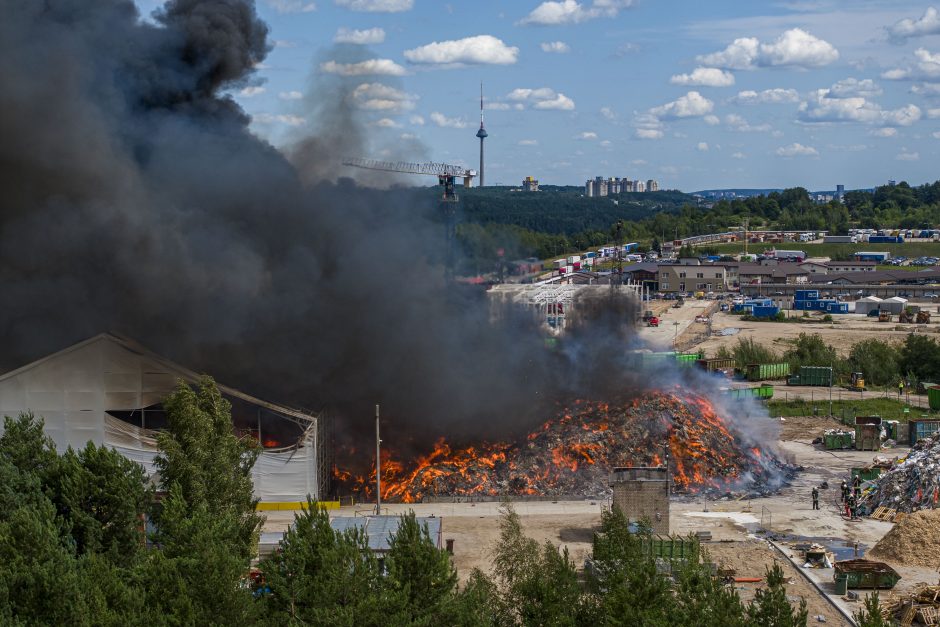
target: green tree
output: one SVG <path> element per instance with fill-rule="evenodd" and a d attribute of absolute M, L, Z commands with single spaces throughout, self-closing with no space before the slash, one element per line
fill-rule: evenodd
<path fill-rule="evenodd" d="M 873 385 L 890 385 L 897 381 L 899 374 L 899 352 L 892 344 L 876 339 L 868 339 L 856 343 L 851 349 L 848 360 L 852 372 L 862 372 L 867 382 Z"/>
<path fill-rule="evenodd" d="M 503 606 L 495 583 L 481 571 L 475 568 L 471 572 L 466 584 L 461 588 L 455 599 L 452 618 L 453 624 L 458 627 L 476 627 L 488 625 L 499 625 L 500 617 L 507 615 L 507 610 Z"/>
<path fill-rule="evenodd" d="M 882 609 L 880 605 L 879 593 L 876 591 L 869 595 L 865 596 L 864 607 L 853 615 L 859 627 L 891 627 L 892 622 L 884 619 L 882 615 Z"/>
<path fill-rule="evenodd" d="M 784 573 L 779 564 L 775 563 L 772 568 L 768 568 L 766 576 L 767 587 L 758 589 L 753 600 L 747 610 L 748 619 L 754 626 L 769 627 L 805 627 L 807 623 L 808 612 L 805 599 L 801 599 L 799 607 L 794 609 L 788 600 L 786 593 Z"/>
<path fill-rule="evenodd" d="M 793 341 L 791 347 L 784 355 L 784 360 L 791 364 L 791 368 L 795 371 L 802 366 L 814 366 L 821 367 L 832 366 L 835 373 L 843 373 L 847 371 L 846 362 L 839 357 L 834 347 L 827 345 L 819 334 L 800 333 L 797 339 Z"/>
<path fill-rule="evenodd" d="M 673 569 L 673 576 L 675 580 L 675 605 L 673 619 L 675 624 L 688 625 L 698 625 L 702 627 L 736 627 L 746 625 L 745 608 L 735 589 L 724 584 L 712 574 L 707 554 L 695 543 L 691 553 L 684 561 L 676 564 Z"/>
<path fill-rule="evenodd" d="M 295 515 L 294 523 L 285 533 L 278 550 L 259 564 L 269 591 L 263 598 L 267 620 L 275 624 L 302 624 L 332 626 L 399 624 L 406 622 L 403 616 L 385 611 L 390 607 L 400 609 L 404 602 L 402 597 L 390 599 L 377 560 L 368 545 L 367 537 L 360 527 L 337 533 L 332 529 L 327 511 L 315 502 L 309 501 L 306 510 Z"/>
<path fill-rule="evenodd" d="M 260 451 L 252 439 L 236 437 L 232 429 L 231 406 L 222 396 L 211 378 L 204 377 L 195 391 L 182 381 L 164 403 L 167 411 L 168 428 L 157 436 L 160 452 L 154 461 L 161 474 L 161 484 L 167 495 L 155 516 L 157 531 L 154 538 L 161 548 L 159 555 L 150 555 L 145 568 L 150 576 L 148 580 L 162 580 L 169 589 L 181 591 L 182 595 L 170 597 L 174 614 L 184 613 L 200 624 L 237 624 L 247 622 L 255 608 L 241 581 L 256 550 L 259 529 L 263 520 L 257 512 L 250 473 Z"/>
<path fill-rule="evenodd" d="M 446 551 L 438 548 L 430 536 L 427 525 L 420 526 L 413 511 L 401 517 L 398 529 L 391 539 L 385 562 L 387 574 L 387 584 L 406 601 L 406 613 L 409 621 L 416 624 L 442 624 L 444 618 L 451 610 L 457 583 L 457 574 Z"/>
<path fill-rule="evenodd" d="M 924 335 L 912 333 L 908 335 L 900 349 L 899 366 L 901 374 L 905 376 L 912 374 L 920 381 L 940 381 L 940 345 L 934 340 Z"/>
<path fill-rule="evenodd" d="M 778 362 L 780 358 L 772 349 L 757 341 L 752 338 L 742 338 L 734 345 L 732 352 L 736 363 L 736 367 L 742 369 L 752 364 L 765 364 Z"/>

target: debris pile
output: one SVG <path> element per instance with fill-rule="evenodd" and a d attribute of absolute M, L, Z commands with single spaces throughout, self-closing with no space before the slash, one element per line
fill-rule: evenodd
<path fill-rule="evenodd" d="M 940 563 L 940 510 L 925 510 L 903 517 L 869 552 L 870 556 L 910 566 L 922 566 L 936 568 Z"/>
<path fill-rule="evenodd" d="M 656 392 L 623 404 L 580 401 L 557 418 L 546 422 L 520 442 L 453 448 L 441 439 L 432 452 L 407 465 L 388 459 L 383 461 L 383 498 L 392 501 L 412 502 L 433 497 L 472 496 L 576 496 L 598 499 L 609 494 L 608 473 L 617 466 L 658 466 L 668 462 L 675 492 L 718 495 L 733 492 L 764 495 L 779 489 L 795 470 L 721 420 L 711 403 L 703 396 Z M 369 496 L 372 478 L 361 478 L 356 481 L 362 495 Z M 357 485 L 348 486 L 355 492 Z"/>
<path fill-rule="evenodd" d="M 924 625 L 937 625 L 940 618 L 940 585 L 929 585 L 925 583 L 919 583 L 912 592 L 902 595 L 892 594 L 881 601 L 882 618 L 890 622 L 897 621 L 903 626 L 915 624 Z"/>
<path fill-rule="evenodd" d="M 937 508 L 940 501 L 940 432 L 917 443 L 905 458 L 900 459 L 877 479 L 865 486 L 860 502 L 860 510 L 865 513 L 871 513 L 879 507 L 883 507 L 906 513 Z"/>

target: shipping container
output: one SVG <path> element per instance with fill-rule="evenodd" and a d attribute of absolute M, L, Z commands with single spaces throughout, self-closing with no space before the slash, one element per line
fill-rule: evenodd
<path fill-rule="evenodd" d="M 823 242 L 827 244 L 834 243 L 856 243 L 856 236 L 838 236 L 828 235 L 823 238 Z"/>
<path fill-rule="evenodd" d="M 855 449 L 861 451 L 879 451 L 881 447 L 881 432 L 882 418 L 879 416 L 857 416 L 855 419 Z"/>
<path fill-rule="evenodd" d="M 912 446 L 922 439 L 927 438 L 940 431 L 940 420 L 932 419 L 913 419 L 908 422 L 909 436 L 909 444 Z"/>
<path fill-rule="evenodd" d="M 723 370 L 730 370 L 735 368 L 735 359 L 718 359 L 714 358 L 712 359 L 698 359 L 696 362 L 697 365 L 709 372 L 713 372 Z"/>
<path fill-rule="evenodd" d="M 832 314 L 848 314 L 848 303 L 832 302 L 827 302 L 825 312 Z"/>
<path fill-rule="evenodd" d="M 822 367 L 802 366 L 797 374 L 791 377 L 788 381 L 788 385 L 820 386 L 827 387 L 832 387 L 832 367 Z"/>
<path fill-rule="evenodd" d="M 789 376 L 790 372 L 790 365 L 787 363 L 776 363 L 772 364 L 749 364 L 746 368 L 746 378 L 750 381 L 761 381 L 779 379 L 783 379 Z"/>
<path fill-rule="evenodd" d="M 732 399 L 739 400 L 747 398 L 770 399 L 773 397 L 774 389 L 772 385 L 763 385 L 755 387 L 731 389 L 727 391 Z"/>
<path fill-rule="evenodd" d="M 873 236 L 869 237 L 869 243 L 894 243 L 899 244 L 904 242 L 903 237 L 896 235 L 886 235 L 884 236 Z"/>
<path fill-rule="evenodd" d="M 871 481 L 876 479 L 882 474 L 882 469 L 875 467 L 865 467 L 861 468 L 851 468 L 851 477 L 854 479 L 857 475 L 861 481 Z"/>

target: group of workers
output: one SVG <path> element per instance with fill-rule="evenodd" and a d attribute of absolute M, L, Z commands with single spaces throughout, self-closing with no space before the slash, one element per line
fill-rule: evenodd
<path fill-rule="evenodd" d="M 841 485 L 842 503 L 844 510 L 844 515 L 853 520 L 858 519 L 857 511 L 859 502 L 861 481 L 860 476 L 856 475 L 853 479 L 851 489 L 844 479 Z"/>

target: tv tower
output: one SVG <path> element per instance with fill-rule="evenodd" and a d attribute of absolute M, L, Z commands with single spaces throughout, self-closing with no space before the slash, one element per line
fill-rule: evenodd
<path fill-rule="evenodd" d="M 488 135 L 488 134 L 484 127 L 483 110 L 483 86 L 481 81 L 480 96 L 480 127 L 476 135 L 480 140 L 480 153 L 479 176 L 479 187 L 484 187 L 484 140 Z"/>

